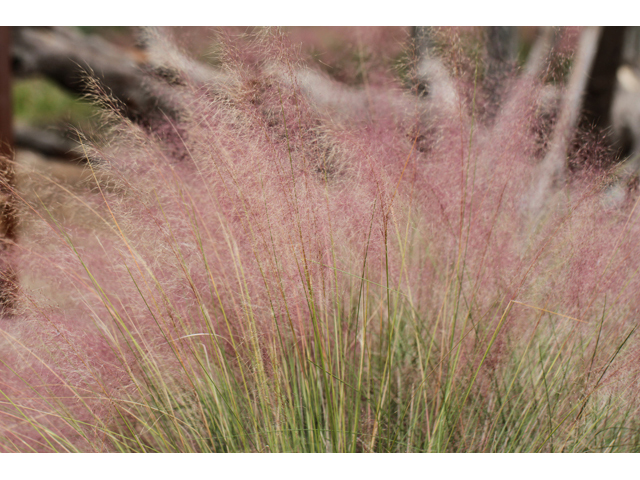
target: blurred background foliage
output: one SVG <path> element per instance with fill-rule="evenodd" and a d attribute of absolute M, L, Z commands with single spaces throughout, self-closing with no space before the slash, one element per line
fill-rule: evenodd
<path fill-rule="evenodd" d="M 50 80 L 43 78 L 17 79 L 13 85 L 13 100 L 14 116 L 16 121 L 26 123 L 33 126 L 42 127 L 53 125 L 63 126 L 69 124 L 80 126 L 90 123 L 98 110 L 92 103 L 63 89 Z"/>
<path fill-rule="evenodd" d="M 285 31 L 294 45 L 298 45 L 303 59 L 336 80 L 348 85 L 359 86 L 366 82 L 373 84 L 388 81 L 388 75 L 391 71 L 401 83 L 405 84 L 412 60 L 408 45 L 410 41 L 411 27 L 285 27 Z M 95 115 L 98 110 L 88 101 L 61 88 L 51 81 L 43 78 L 16 78 L 13 87 L 14 119 L 19 122 L 38 127 L 46 126 L 89 128 L 95 127 Z M 217 30 L 212 27 L 172 27 L 171 31 L 181 47 L 197 60 L 213 65 L 218 65 L 216 31 L 238 37 L 253 33 L 258 29 L 254 27 L 231 27 Z M 97 35 L 124 49 L 136 49 L 142 47 L 140 40 L 140 29 L 133 27 L 109 27 L 79 26 L 79 30 L 86 34 Z M 536 34 L 536 27 L 525 27 L 520 29 L 518 52 L 518 63 L 523 66 Z M 570 58 L 562 55 L 553 64 L 555 71 L 549 77 L 553 83 L 563 78 L 570 68 Z M 478 35 L 480 30 L 467 27 L 459 29 L 459 35 L 470 38 Z"/>

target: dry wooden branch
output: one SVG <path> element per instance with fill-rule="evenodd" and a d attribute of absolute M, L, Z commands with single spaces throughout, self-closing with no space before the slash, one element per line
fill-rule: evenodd
<path fill-rule="evenodd" d="M 524 75 L 536 78 L 548 67 L 549 59 L 551 53 L 562 31 L 559 27 L 543 27 L 532 47 L 527 59 L 524 69 Z"/>
<path fill-rule="evenodd" d="M 553 192 L 563 181 L 566 171 L 566 162 L 568 149 L 581 115 L 584 95 L 596 56 L 599 40 L 601 36 L 602 27 L 586 27 L 582 33 L 575 63 L 572 70 L 569 82 L 560 107 L 559 117 L 554 129 L 549 149 L 539 168 L 539 178 L 530 194 L 529 203 L 531 212 L 539 212 Z"/>
<path fill-rule="evenodd" d="M 47 157 L 53 157 L 70 161 L 79 162 L 84 162 L 83 157 L 75 151 L 79 144 L 54 131 L 41 129 L 23 125 L 16 125 L 14 134 L 16 148 L 24 148 L 38 153 Z"/>
<path fill-rule="evenodd" d="M 122 103 L 124 114 L 136 120 L 154 114 L 159 109 L 169 113 L 173 110 L 166 100 L 156 95 L 147 87 L 148 83 L 143 70 L 145 58 L 142 52 L 126 51 L 95 35 L 84 35 L 75 29 L 62 27 L 37 28 L 33 27 L 14 27 L 13 32 L 12 59 L 15 76 L 43 75 L 53 80 L 64 88 L 81 95 L 94 93 L 87 80 L 88 75 L 94 75 L 112 96 Z"/>
<path fill-rule="evenodd" d="M 417 57 L 416 71 L 415 73 L 418 92 L 424 95 L 428 95 L 432 99 L 432 103 L 437 103 L 439 109 L 443 111 L 448 111 L 452 112 L 461 107 L 458 94 L 453 81 L 445 65 L 435 50 L 434 32 L 432 27 L 421 26 L 417 27 L 413 27 L 412 34 L 415 45 Z"/>

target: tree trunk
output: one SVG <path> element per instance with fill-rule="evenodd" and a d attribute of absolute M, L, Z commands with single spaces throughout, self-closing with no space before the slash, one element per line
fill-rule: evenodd
<path fill-rule="evenodd" d="M 616 75 L 622 59 L 626 27 L 603 27 L 598 43 L 596 54 L 589 76 L 584 98 L 582 121 L 581 122 L 584 126 L 608 129 L 611 125 L 611 111 L 616 83 Z"/>
<path fill-rule="evenodd" d="M 10 41 L 10 27 L 0 27 L 0 156 L 4 157 L 11 157 L 13 146 L 12 117 L 11 85 Z"/>
<path fill-rule="evenodd" d="M 487 50 L 490 74 L 500 74 L 511 69 L 515 63 L 518 51 L 518 34 L 517 27 L 509 26 L 491 26 L 486 28 L 487 44 Z"/>
<path fill-rule="evenodd" d="M 14 182 L 13 153 L 12 110 L 11 93 L 11 65 L 10 42 L 11 36 L 10 27 L 0 27 L 0 314 L 9 315 L 13 309 L 16 290 L 16 276 L 7 257 L 10 245 L 16 240 L 16 210 L 13 192 Z"/>
<path fill-rule="evenodd" d="M 516 64 L 518 49 L 518 32 L 517 27 L 507 26 L 493 26 L 485 28 L 486 46 L 487 54 L 485 59 L 486 69 L 485 77 L 483 82 L 490 101 L 485 114 L 485 121 L 489 120 L 494 118 L 502 105 L 509 78 L 513 71 Z"/>

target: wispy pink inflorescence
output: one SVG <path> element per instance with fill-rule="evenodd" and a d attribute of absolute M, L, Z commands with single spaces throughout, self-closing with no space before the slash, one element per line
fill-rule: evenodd
<path fill-rule="evenodd" d="M 422 322 L 452 323 L 453 305 L 487 331 L 496 326 L 508 307 L 510 314 L 486 364 L 495 370 L 509 353 L 510 340 L 530 333 L 540 312 L 524 304 L 584 321 L 551 316 L 549 322 L 585 335 L 604 314 L 603 331 L 618 334 L 637 322 L 640 222 L 635 204 L 614 208 L 603 203 L 603 171 L 575 174 L 547 206 L 543 215 L 534 218 L 525 207 L 546 137 L 539 128 L 548 90 L 538 79 L 513 79 L 505 82 L 502 105 L 490 119 L 473 99 L 482 99 L 482 82 L 468 76 L 474 57 L 459 44 L 448 59 L 455 98 L 453 105 L 440 105 L 438 98 L 415 96 L 377 63 L 375 81 L 347 85 L 303 63 L 288 38 L 280 33 L 250 41 L 222 35 L 226 47 L 223 65 L 208 78 L 181 70 L 181 84 L 171 86 L 178 113 L 149 130 L 116 118 L 107 143 L 91 146 L 97 179 L 78 207 L 91 224 L 68 220 L 58 225 L 45 213 L 32 220 L 15 258 L 25 282 L 19 312 L 4 323 L 2 389 L 23 400 L 33 393 L 10 369 L 19 364 L 22 378 L 42 387 L 43 397 L 62 396 L 72 387 L 92 393 L 89 407 L 77 407 L 78 400 L 60 401 L 72 410 L 86 408 L 88 418 L 109 413 L 109 398 L 130 387 L 129 375 L 135 375 L 140 356 L 126 349 L 125 330 L 178 376 L 181 365 L 172 352 L 189 335 L 208 334 L 209 322 L 229 352 L 246 354 L 251 336 L 271 340 L 280 328 L 291 338 L 312 342 L 313 317 L 331 318 L 339 301 L 349 310 L 363 273 L 381 299 L 386 284 L 414 309 Z M 396 32 L 357 31 L 355 41 L 396 42 Z M 478 336 L 468 335 L 463 346 L 467 355 L 477 354 Z M 293 32 L 293 41 L 313 34 Z M 166 58 L 167 65 L 178 65 L 176 58 Z M 250 318 L 260 331 L 249 330 Z M 587 144 L 580 153 L 596 151 Z M 637 358 L 637 343 L 630 350 Z"/>

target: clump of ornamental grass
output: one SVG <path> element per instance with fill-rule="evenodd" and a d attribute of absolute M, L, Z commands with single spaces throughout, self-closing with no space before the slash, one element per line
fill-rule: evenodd
<path fill-rule="evenodd" d="M 221 35 L 221 66 L 207 77 L 163 37 L 150 35 L 158 65 L 173 75 L 164 87 L 177 109 L 142 128 L 120 117 L 116 110 L 105 114 L 105 139 L 83 147 L 89 162 L 85 189 L 73 189 L 35 172 L 20 174 L 39 186 L 35 195 L 14 191 L 20 205 L 20 239 L 12 248 L 12 263 L 19 274 L 20 290 L 12 314 L 3 318 L 0 339 L 0 448 L 4 451 L 250 452 L 631 451 L 638 450 L 637 297 L 639 261 L 637 197 L 615 208 L 603 201 L 608 176 L 586 169 L 576 172 L 537 216 L 525 208 L 540 156 L 539 105 L 546 85 L 508 81 L 501 97 L 515 99 L 490 120 L 478 115 L 475 102 L 482 92 L 477 44 L 457 48 L 455 61 L 475 75 L 450 75 L 449 102 L 410 93 L 390 71 L 388 81 L 349 87 L 303 65 L 285 36 L 269 31 L 241 41 Z"/>

